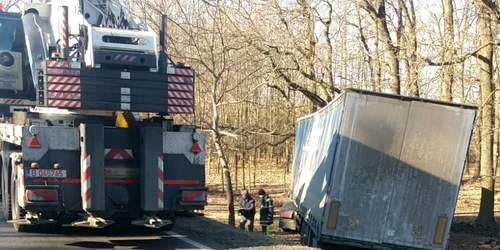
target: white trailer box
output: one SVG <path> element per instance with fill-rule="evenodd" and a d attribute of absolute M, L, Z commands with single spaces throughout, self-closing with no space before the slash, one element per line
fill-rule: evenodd
<path fill-rule="evenodd" d="M 444 250 L 447 246 L 449 233 L 476 115 L 476 107 L 358 90 L 349 89 L 321 110 L 298 120 L 292 173 L 291 196 L 297 208 L 296 217 L 297 227 L 304 239 L 303 244 L 329 246 L 333 245 L 358 246 L 374 249 L 415 249 Z"/>

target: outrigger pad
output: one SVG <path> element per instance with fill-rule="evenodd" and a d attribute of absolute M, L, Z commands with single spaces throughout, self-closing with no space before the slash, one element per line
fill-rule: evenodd
<path fill-rule="evenodd" d="M 103 228 L 111 225 L 114 224 L 114 221 L 110 220 L 106 220 L 102 218 L 89 216 L 89 217 L 79 221 L 72 222 L 72 226 L 79 227 L 84 227 L 99 228 Z"/>
<path fill-rule="evenodd" d="M 152 216 L 148 216 L 144 215 L 143 218 L 135 220 L 131 222 L 132 224 L 138 226 L 142 226 L 152 228 L 161 228 L 172 224 L 174 223 L 170 220 L 165 219 L 165 220 L 158 218 L 160 217 Z"/>

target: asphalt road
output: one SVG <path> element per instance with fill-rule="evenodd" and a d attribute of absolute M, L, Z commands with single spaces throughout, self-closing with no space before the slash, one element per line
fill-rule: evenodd
<path fill-rule="evenodd" d="M 56 232 L 40 233 L 24 233 L 16 232 L 10 223 L 6 223 L 4 218 L 0 217 L 0 250 L 26 250 L 45 249 L 49 250 L 64 249 L 124 249 L 163 250 L 171 250 L 180 249 L 184 250 L 199 249 L 221 249 L 219 248 L 213 248 L 189 238 L 184 234 L 179 234 L 175 232 L 168 232 L 154 231 L 133 226 L 125 228 L 111 227 L 99 229 L 64 227 Z"/>

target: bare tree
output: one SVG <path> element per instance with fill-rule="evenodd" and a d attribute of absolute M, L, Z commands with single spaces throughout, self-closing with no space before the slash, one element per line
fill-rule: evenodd
<path fill-rule="evenodd" d="M 22 5 L 22 0 L 0 0 L 0 3 L 3 7 L 4 11 L 18 11 L 20 6 L 21 3 Z"/>
<path fill-rule="evenodd" d="M 404 61 L 405 61 L 407 90 L 407 95 L 412 96 L 418 97 L 420 95 L 419 86 L 419 62 L 417 54 L 418 47 L 417 38 L 417 22 L 414 4 L 413 0 L 409 0 L 407 5 L 404 0 L 399 0 L 400 10 L 402 12 L 401 17 L 404 17 L 405 21 L 405 27 L 407 27 L 404 35 L 405 39 L 404 40 L 406 56 Z"/>
<path fill-rule="evenodd" d="M 493 172 L 493 154 L 492 150 L 493 138 L 493 130 L 492 130 L 494 114 L 493 109 L 492 89 L 493 67 L 493 33 L 491 28 L 496 6 L 492 0 L 475 0 L 474 3 L 478 15 L 477 26 L 478 24 L 479 40 L 482 48 L 479 52 L 477 57 L 480 62 L 481 71 L 480 75 L 481 87 L 481 104 L 482 108 L 481 139 L 481 174 L 482 178 L 481 203 L 479 214 L 475 222 L 476 225 L 480 225 L 486 227 L 495 227 L 496 223 L 494 217 L 494 179 L 492 178 Z"/>
<path fill-rule="evenodd" d="M 370 47 L 369 43 L 369 39 L 365 30 L 364 25 L 362 21 L 364 17 L 361 14 L 358 6 L 357 5 L 356 10 L 358 18 L 358 22 L 356 26 L 359 31 L 359 39 L 367 55 L 367 62 L 370 73 L 373 89 L 376 91 L 382 91 L 381 84 L 381 71 L 379 51 L 379 40 L 378 29 L 374 29 L 374 35 L 373 40 L 374 42 L 373 51 Z"/>
<path fill-rule="evenodd" d="M 379 29 L 382 41 L 385 45 L 387 54 L 389 59 L 389 65 L 391 74 L 390 87 L 391 93 L 397 94 L 401 94 L 401 88 L 400 84 L 401 80 L 400 73 L 399 56 L 398 58 L 399 50 L 398 45 L 392 40 L 387 22 L 387 17 L 385 0 L 376 0 L 374 4 L 371 3 L 367 0 L 362 0 L 358 2 L 358 3 L 361 8 L 368 12 L 377 25 L 377 29 Z"/>
<path fill-rule="evenodd" d="M 454 56 L 454 32 L 453 9 L 453 0 L 442 0 L 443 7 L 444 25 L 444 45 L 443 61 L 452 61 Z M 442 69 L 441 97 L 442 100 L 447 101 L 452 101 L 452 88 L 454 77 L 454 64 L 444 65 Z"/>

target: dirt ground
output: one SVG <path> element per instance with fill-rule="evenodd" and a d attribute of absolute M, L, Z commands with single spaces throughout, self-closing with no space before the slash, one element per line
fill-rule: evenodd
<path fill-rule="evenodd" d="M 202 239 L 208 239 L 224 247 L 223 249 L 234 249 L 257 250 L 286 250 L 314 250 L 312 248 L 301 246 L 291 241 L 282 240 L 276 237 L 266 237 L 261 234 L 261 232 L 253 232 L 243 231 L 233 227 L 229 226 L 225 223 L 213 219 L 206 216 L 205 217 L 183 218 L 178 219 L 182 221 L 177 221 L 175 230 L 179 229 L 190 232 L 189 234 Z"/>
<path fill-rule="evenodd" d="M 464 176 L 463 184 L 459 193 L 459 199 L 456 207 L 455 216 L 451 231 L 450 240 L 450 250 L 467 250 L 478 249 L 478 242 L 493 239 L 500 241 L 500 232 L 494 232 L 490 230 L 483 230 L 473 227 L 472 224 L 479 210 L 480 198 L 480 182 L 472 180 L 470 176 Z M 247 176 L 245 186 L 252 194 L 256 195 L 258 189 L 263 188 L 271 194 L 275 203 L 276 211 L 279 211 L 282 203 L 288 200 L 289 174 L 285 174 L 282 169 L 278 169 L 271 171 L 257 168 L 255 177 L 256 181 L 254 186 L 253 176 L 251 176 L 251 185 L 248 184 L 248 173 Z M 221 179 L 219 175 L 212 173 L 207 176 L 207 184 L 210 192 L 208 198 L 209 205 L 204 212 L 205 220 L 211 220 L 219 222 L 225 230 L 230 230 L 236 233 L 244 233 L 239 230 L 235 230 L 228 226 L 222 225 L 227 223 L 227 211 L 224 192 L 222 190 Z M 271 237 L 265 237 L 259 234 L 260 229 L 257 221 L 256 229 L 248 243 L 248 247 L 255 246 L 259 246 L 263 249 L 277 249 L 282 245 L 289 249 L 293 245 L 299 247 L 295 249 L 312 249 L 297 246 L 299 238 L 297 234 L 280 232 L 276 222 L 271 229 Z M 235 191 L 235 205 L 237 206 L 240 190 L 243 188 L 242 173 L 239 173 L 238 187 Z M 495 207 L 496 215 L 500 217 L 500 196 L 497 197 Z M 232 247 L 238 248 L 245 244 L 238 243 Z M 497 181 L 497 190 L 500 190 L 500 185 Z M 242 239 L 239 237 L 235 242 L 239 242 Z M 223 241 L 228 241 L 225 236 Z M 233 176 L 233 184 L 236 183 Z"/>

